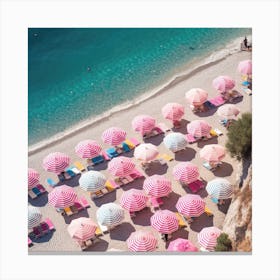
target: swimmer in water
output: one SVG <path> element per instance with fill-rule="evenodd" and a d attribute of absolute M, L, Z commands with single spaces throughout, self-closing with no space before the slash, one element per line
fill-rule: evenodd
<path fill-rule="evenodd" d="M 89 65 L 87 68 L 88 73 L 89 72 L 91 71 L 91 67 Z"/>
<path fill-rule="evenodd" d="M 189 48 L 190 50 L 194 50 L 195 48 L 191 46 Z"/>

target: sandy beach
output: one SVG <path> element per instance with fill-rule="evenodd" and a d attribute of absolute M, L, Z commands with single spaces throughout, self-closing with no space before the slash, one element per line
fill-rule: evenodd
<path fill-rule="evenodd" d="M 167 209 L 176 212 L 175 204 L 180 196 L 184 195 L 189 191 L 172 178 L 172 168 L 179 162 L 186 161 L 191 161 L 199 167 L 200 175 L 207 182 L 217 177 L 224 177 L 234 184 L 237 178 L 237 168 L 238 162 L 227 154 L 220 169 L 214 172 L 207 171 L 202 165 L 203 161 L 199 156 L 199 151 L 204 145 L 217 143 L 224 146 L 227 138 L 225 128 L 219 124 L 219 119 L 215 110 L 200 114 L 194 114 L 185 100 L 185 92 L 192 88 L 200 87 L 209 93 L 209 98 L 214 97 L 217 93 L 212 86 L 212 80 L 220 75 L 230 75 L 236 82 L 235 89 L 241 93 L 241 76 L 237 69 L 238 62 L 252 57 L 250 52 L 237 52 L 219 61 L 206 66 L 167 87 L 154 96 L 142 102 L 127 109 L 117 112 L 93 125 L 89 126 L 65 139 L 30 154 L 28 160 L 28 167 L 36 169 L 40 174 L 40 182 L 46 187 L 47 191 L 51 191 L 46 182 L 47 177 L 57 181 L 57 176 L 44 170 L 42 166 L 42 159 L 51 152 L 63 152 L 70 156 L 71 162 L 80 161 L 86 166 L 86 160 L 81 159 L 76 155 L 74 148 L 79 141 L 87 139 L 94 139 L 105 149 L 110 147 L 101 141 L 102 132 L 107 128 L 114 126 L 122 127 L 127 133 L 127 138 L 134 137 L 143 143 L 142 137 L 131 129 L 131 121 L 136 115 L 147 114 L 155 118 L 158 123 L 164 122 L 168 127 L 173 127 L 170 121 L 164 119 L 161 113 L 161 109 L 166 103 L 173 102 L 182 103 L 185 107 L 185 114 L 182 128 L 175 130 L 187 134 L 186 126 L 187 122 L 197 119 L 204 119 L 214 128 L 218 128 L 225 134 L 207 141 L 189 144 L 186 150 L 175 155 L 163 145 L 163 135 L 157 136 L 144 141 L 158 146 L 160 153 L 166 153 L 175 157 L 174 161 L 168 162 L 168 167 L 153 169 L 144 175 L 163 174 L 171 180 L 173 192 L 168 198 L 163 198 L 164 202 L 160 209 Z M 112 202 L 118 203 L 123 191 L 133 188 L 142 189 L 143 179 L 141 179 L 95 200 L 91 200 L 90 196 L 78 186 L 78 179 L 74 188 L 78 195 L 84 195 L 90 203 L 90 208 L 70 217 L 63 218 L 52 206 L 47 205 L 47 195 L 45 194 L 33 200 L 28 198 L 29 204 L 40 208 L 44 218 L 48 217 L 53 221 L 56 231 L 34 242 L 34 246 L 29 248 L 29 253 L 53 252 L 57 253 L 70 252 L 80 252 L 81 250 L 71 238 L 67 231 L 67 227 L 71 220 L 82 216 L 92 218 L 96 223 L 96 209 L 105 203 Z M 112 249 L 127 251 L 126 240 L 132 232 L 141 229 L 150 230 L 159 238 L 159 234 L 150 226 L 150 218 L 153 214 L 148 207 L 131 219 L 127 211 L 125 220 L 122 224 L 101 237 L 100 241 L 86 250 L 90 252 L 104 252 Z M 205 213 L 196 219 L 191 225 L 184 229 L 180 229 L 172 235 L 172 240 L 179 237 L 190 239 L 196 246 L 200 247 L 197 242 L 197 234 L 202 228 L 213 225 L 221 229 L 228 204 L 220 209 L 207 197 L 206 191 L 202 190 L 199 194 L 204 197 L 208 207 L 214 213 L 213 217 L 208 217 Z M 251 97 L 244 93 L 241 101 L 235 104 L 242 113 L 251 111 Z M 101 171 L 108 179 L 113 177 L 107 171 L 107 162 L 96 166 L 95 170 Z M 162 239 L 158 238 L 158 246 L 157 251 L 161 252 L 166 251 L 166 245 Z M 132 157 L 139 170 L 141 170 L 139 161 Z M 127 156 L 133 156 L 132 152 Z"/>

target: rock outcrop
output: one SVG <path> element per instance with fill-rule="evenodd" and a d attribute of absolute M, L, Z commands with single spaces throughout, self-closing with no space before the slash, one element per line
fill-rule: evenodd
<path fill-rule="evenodd" d="M 232 201 L 225 218 L 223 227 L 223 231 L 228 234 L 232 242 L 233 251 L 248 252 L 252 252 L 252 166 L 245 170 L 247 176 L 245 180 L 242 179 L 244 174 L 244 169 L 242 165 L 240 169 L 243 169 L 239 177 L 239 182 L 237 182 L 233 196 Z M 241 187 L 240 189 L 239 185 L 242 181 Z"/>

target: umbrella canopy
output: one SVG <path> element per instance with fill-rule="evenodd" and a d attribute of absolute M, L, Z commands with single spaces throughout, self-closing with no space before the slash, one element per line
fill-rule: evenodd
<path fill-rule="evenodd" d="M 98 222 L 102 225 L 110 227 L 114 226 L 120 223 L 124 220 L 124 209 L 120 206 L 114 203 L 106 203 L 108 204 L 103 204 L 98 210 L 97 208 L 96 214 Z"/>
<path fill-rule="evenodd" d="M 91 192 L 97 191 L 103 188 L 104 188 L 106 180 L 105 176 L 100 172 L 92 170 L 82 174 L 79 180 L 79 184 L 82 189 L 86 191 Z"/>
<path fill-rule="evenodd" d="M 163 141 L 166 147 L 173 152 L 176 152 L 185 149 L 187 145 L 187 141 L 185 136 L 181 133 L 177 132 L 174 132 L 169 134 L 164 137 Z"/>
<path fill-rule="evenodd" d="M 184 110 L 185 110 L 184 106 L 178 103 L 167 103 L 162 109 L 162 114 L 164 118 L 173 121 L 180 121 L 182 118 L 184 114 Z"/>
<path fill-rule="evenodd" d="M 179 224 L 176 214 L 168 210 L 158 210 L 151 218 L 151 226 L 156 230 L 161 233 L 165 234 L 169 234 L 178 230 Z"/>
<path fill-rule="evenodd" d="M 240 61 L 238 65 L 238 70 L 241 74 L 246 75 L 251 75 L 252 73 L 252 60 L 243 60 L 245 61 Z"/>
<path fill-rule="evenodd" d="M 217 178 L 212 180 L 207 183 L 206 190 L 211 197 L 218 199 L 227 199 L 231 197 L 233 193 L 233 185 L 227 180 L 223 178 Z"/>
<path fill-rule="evenodd" d="M 126 138 L 126 133 L 123 129 L 116 127 L 111 127 L 103 132 L 102 137 L 103 142 L 110 145 L 116 146 L 122 143 Z"/>
<path fill-rule="evenodd" d="M 96 224 L 89 218 L 84 217 L 80 217 L 82 218 L 79 218 L 72 220 L 67 229 L 70 235 L 74 240 L 79 241 L 86 241 L 95 236 L 95 232 L 97 228 Z"/>
<path fill-rule="evenodd" d="M 188 217 L 197 217 L 204 213 L 205 211 L 205 201 L 198 195 L 192 194 L 188 194 L 179 198 L 178 203 L 177 201 L 176 207 L 179 212 L 180 213 Z"/>
<path fill-rule="evenodd" d="M 162 175 L 157 175 L 157 174 L 146 178 L 143 184 L 143 188 L 146 193 L 151 196 L 156 198 L 161 197 L 167 196 L 168 194 L 172 192 L 172 186 L 171 181 L 164 176 Z"/>
<path fill-rule="evenodd" d="M 130 190 L 123 192 L 123 193 L 120 199 L 120 203 L 121 207 L 122 207 L 130 212 L 134 212 L 139 211 L 145 208 L 147 205 L 148 198 L 146 194 L 141 190 L 134 189 L 130 189 Z"/>
<path fill-rule="evenodd" d="M 56 208 L 63 209 L 70 206 L 74 204 L 74 203 L 77 199 L 77 195 L 73 188 L 66 185 L 61 185 L 52 190 L 48 195 L 48 203 Z"/>
<path fill-rule="evenodd" d="M 154 160 L 158 155 L 159 153 L 158 149 L 155 145 L 148 143 L 144 143 L 146 144 L 141 144 L 135 148 L 134 153 L 134 157 L 139 160 L 146 162 Z"/>
<path fill-rule="evenodd" d="M 218 116 L 222 117 L 223 119 L 227 119 L 227 120 L 231 119 L 235 119 L 236 117 L 240 112 L 240 111 L 237 106 L 236 106 L 233 104 L 225 104 L 218 108 L 217 112 Z"/>
<path fill-rule="evenodd" d="M 132 127 L 134 131 L 138 132 L 142 135 L 143 135 L 152 131 L 155 126 L 156 120 L 150 116 L 148 115 L 137 115 L 132 121 Z"/>
<path fill-rule="evenodd" d="M 167 250 L 167 251 L 184 252 L 197 252 L 198 250 L 198 248 L 193 245 L 188 239 L 178 238 L 175 240 L 170 242 L 168 247 Z"/>
<path fill-rule="evenodd" d="M 195 106 L 199 106 L 203 104 L 207 99 L 208 98 L 208 94 L 205 90 L 198 88 L 194 88 L 185 93 L 185 95 L 186 100 L 192 105 Z"/>
<path fill-rule="evenodd" d="M 218 162 L 222 160 L 225 156 L 225 149 L 223 146 L 216 144 L 211 144 L 204 146 L 200 151 L 200 157 L 204 159 L 205 161 L 210 162 Z"/>
<path fill-rule="evenodd" d="M 235 84 L 235 82 L 231 77 L 227 76 L 219 76 L 213 80 L 212 84 L 215 89 L 221 92 L 225 92 L 234 88 Z"/>
<path fill-rule="evenodd" d="M 89 140 L 84 140 L 78 143 L 76 147 L 75 146 L 75 151 L 79 157 L 89 159 L 96 157 L 101 153 L 102 148 L 96 141 L 87 139 Z"/>
<path fill-rule="evenodd" d="M 40 224 L 42 217 L 42 215 L 39 208 L 29 205 L 28 208 L 28 228 L 31 229 L 34 227 L 38 226 Z"/>
<path fill-rule="evenodd" d="M 195 121 L 191 121 L 187 126 L 188 133 L 189 133 L 195 137 L 199 138 L 208 136 L 212 128 L 210 124 L 203 120 L 193 120 Z"/>
<path fill-rule="evenodd" d="M 52 172 L 56 174 L 60 174 L 62 172 L 69 166 L 70 160 L 69 156 L 66 155 L 66 154 L 58 152 L 53 152 L 55 153 L 51 153 L 43 159 L 43 168 L 47 171 Z"/>
<path fill-rule="evenodd" d="M 198 167 L 194 164 L 190 162 L 181 162 L 174 166 L 173 171 L 173 175 L 175 179 L 183 183 L 188 184 L 189 184 L 197 180 L 199 177 L 200 176 Z"/>
<path fill-rule="evenodd" d="M 28 168 L 28 188 L 32 188 L 38 185 L 39 184 L 39 180 L 40 176 L 38 172 L 34 169 L 30 168 Z"/>
<path fill-rule="evenodd" d="M 157 241 L 158 242 L 156 238 L 152 233 L 147 231 L 139 230 L 140 231 L 133 232 L 127 240 L 127 244 L 129 251 L 138 252 L 142 252 L 155 251 L 157 245 Z"/>
<path fill-rule="evenodd" d="M 114 176 L 122 177 L 127 175 L 131 174 L 134 169 L 135 169 L 135 165 L 131 159 L 123 156 L 118 156 L 120 157 L 116 157 L 111 160 L 108 165 L 108 171 Z"/>
<path fill-rule="evenodd" d="M 221 230 L 216 227 L 205 227 L 207 228 L 203 228 L 199 233 L 197 237 L 198 237 L 198 243 L 204 248 L 209 251 L 214 251 L 214 249 L 217 243 L 217 239 L 222 232 Z"/>

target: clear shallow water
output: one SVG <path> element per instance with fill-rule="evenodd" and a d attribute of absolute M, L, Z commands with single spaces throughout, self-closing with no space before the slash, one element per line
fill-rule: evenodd
<path fill-rule="evenodd" d="M 174 71 L 193 59 L 207 54 L 228 43 L 233 39 L 250 33 L 251 29 L 231 28 L 173 28 L 169 29 L 163 28 L 140 28 L 122 29 L 118 28 L 104 29 L 81 28 L 71 29 L 46 29 L 33 28 L 28 31 L 28 127 L 29 146 L 46 138 L 50 137 L 79 122 L 92 116 L 97 116 L 115 106 L 131 99 L 157 86 L 174 73 Z"/>

